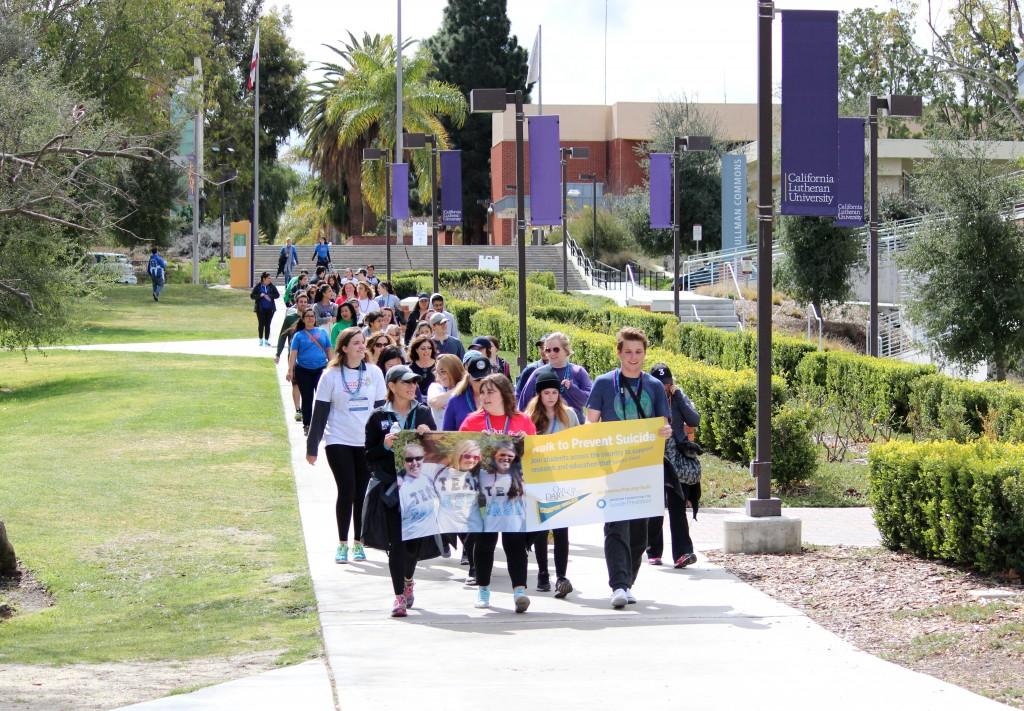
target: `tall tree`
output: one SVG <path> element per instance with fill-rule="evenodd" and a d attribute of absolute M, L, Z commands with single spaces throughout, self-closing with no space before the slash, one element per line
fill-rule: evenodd
<path fill-rule="evenodd" d="M 785 255 L 776 273 L 776 283 L 799 302 L 814 304 L 820 314 L 824 305 L 845 302 L 852 292 L 852 270 L 862 264 L 865 258 L 860 237 L 853 229 L 835 227 L 831 218 L 785 216 L 779 220 L 781 246 Z"/>
<path fill-rule="evenodd" d="M 342 49 L 331 47 L 342 59 L 342 63 L 324 64 L 324 77 L 314 85 L 312 99 L 305 114 L 306 149 L 323 181 L 330 186 L 342 184 L 349 198 L 349 234 L 359 234 L 377 226 L 374 213 L 383 212 L 385 200 L 383 165 L 379 161 L 363 167 L 361 149 L 373 145 L 393 151 L 397 125 L 395 48 L 392 36 L 364 36 L 361 42 L 350 34 L 350 42 Z M 457 127 L 466 117 L 466 99 L 455 87 L 432 78 L 433 65 L 424 51 L 403 62 L 403 130 L 437 135 L 439 148 L 448 148 L 450 139 L 440 117 L 446 117 Z M 419 150 L 411 152 L 411 160 L 422 193 L 429 191 L 430 169 L 430 151 Z"/>
<path fill-rule="evenodd" d="M 908 0 L 894 0 L 888 10 L 860 8 L 842 14 L 839 25 L 839 67 L 841 112 L 848 115 L 865 115 L 869 95 L 905 94 L 922 95 L 931 99 L 936 92 L 937 80 L 935 69 L 925 50 L 916 45 L 914 38 L 916 5 Z M 885 119 L 882 124 L 887 136 L 904 138 L 909 132 L 905 123 Z"/>
<path fill-rule="evenodd" d="M 967 369 L 986 359 L 994 365 L 996 380 L 1004 380 L 1009 366 L 1024 353 L 1024 286 L 1020 277 L 1024 272 L 1024 230 L 1013 220 L 1005 219 L 1003 211 L 1019 193 L 1019 186 L 999 174 L 1006 169 L 996 166 L 979 143 L 949 141 L 931 145 L 935 158 L 923 168 L 917 187 L 927 203 L 946 213 L 946 219 L 927 222 L 911 242 L 902 264 L 915 274 L 914 296 L 908 307 L 910 316 L 947 359 Z"/>
<path fill-rule="evenodd" d="M 455 86 L 466 96 L 473 88 L 504 88 L 510 91 L 522 90 L 527 97 L 527 51 L 520 46 L 515 35 L 511 35 L 506 0 L 450 0 L 443 12 L 442 24 L 437 33 L 425 42 L 436 66 L 436 78 Z M 461 126 L 446 120 L 454 146 L 462 150 L 465 231 L 464 238 L 467 243 L 482 243 L 485 239 L 486 209 L 491 192 L 490 173 L 491 117 L 487 115 L 474 115 Z"/>

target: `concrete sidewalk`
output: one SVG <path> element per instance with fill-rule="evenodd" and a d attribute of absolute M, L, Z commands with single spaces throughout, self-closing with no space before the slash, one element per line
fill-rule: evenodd
<path fill-rule="evenodd" d="M 531 590 L 532 606 L 524 616 L 512 613 L 511 589 L 499 545 L 490 611 L 474 609 L 475 590 L 461 584 L 466 572 L 456 558 L 428 561 L 417 570 L 416 606 L 404 620 L 389 618 L 392 595 L 385 553 L 369 549 L 367 562 L 335 565 L 334 481 L 322 455 L 315 466 L 307 465 L 301 427 L 290 420 L 288 425 L 309 562 L 340 708 L 351 711 L 490 709 L 496 711 L 555 705 L 568 709 L 724 709 L 747 703 L 757 709 L 892 708 L 968 711 L 1006 707 L 939 680 L 899 667 L 856 649 L 800 613 L 745 584 L 722 569 L 703 561 L 684 571 L 644 566 L 634 590 L 640 602 L 619 612 L 609 607 L 601 527 L 589 526 L 572 529 L 569 576 L 577 590 L 564 601 Z M 819 510 L 808 517 L 807 542 L 874 543 L 877 535 L 866 510 Z M 707 510 L 701 512 L 693 530 L 700 549 L 716 546 L 725 510 Z M 290 386 L 282 380 L 280 395 L 290 413 Z M 531 564 L 530 585 L 535 586 L 535 568 Z M 844 540 L 847 527 L 857 540 Z"/>

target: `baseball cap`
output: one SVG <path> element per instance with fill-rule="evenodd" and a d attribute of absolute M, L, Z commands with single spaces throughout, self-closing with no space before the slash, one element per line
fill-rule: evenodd
<path fill-rule="evenodd" d="M 561 382 L 552 368 L 548 367 L 537 369 L 535 379 L 535 392 L 538 394 L 544 390 L 550 388 L 561 389 Z"/>
<path fill-rule="evenodd" d="M 411 370 L 408 366 L 399 364 L 391 367 L 386 374 L 386 383 L 405 382 L 418 382 L 422 377 Z"/>
<path fill-rule="evenodd" d="M 448 321 L 447 317 L 441 313 L 435 313 L 429 317 L 429 322 L 431 326 L 442 324 Z"/>
<path fill-rule="evenodd" d="M 534 343 L 539 347 L 543 346 L 544 342 L 546 341 L 549 336 L 549 334 L 544 334 Z"/>
<path fill-rule="evenodd" d="M 418 300 L 429 300 L 429 296 L 430 295 L 425 292 L 421 292 L 418 296 Z"/>
<path fill-rule="evenodd" d="M 668 366 L 662 363 L 654 365 L 650 371 L 651 375 L 663 384 L 673 384 L 673 376 Z"/>
<path fill-rule="evenodd" d="M 489 338 L 485 336 L 480 336 L 475 338 L 474 339 L 469 348 L 472 349 L 488 349 L 494 346 Z"/>
<path fill-rule="evenodd" d="M 466 352 L 463 358 L 463 364 L 472 379 L 477 380 L 484 378 L 492 372 L 491 365 L 485 356 L 478 351 L 472 350 Z"/>

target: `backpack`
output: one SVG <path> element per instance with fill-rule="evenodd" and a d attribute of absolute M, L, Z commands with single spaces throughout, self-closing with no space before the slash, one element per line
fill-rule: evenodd
<path fill-rule="evenodd" d="M 152 255 L 149 260 L 148 269 L 148 273 L 151 277 L 160 281 L 164 280 L 164 269 L 156 255 Z"/>

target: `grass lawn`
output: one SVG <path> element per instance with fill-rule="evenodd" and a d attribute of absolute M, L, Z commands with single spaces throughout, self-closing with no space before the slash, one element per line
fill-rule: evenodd
<path fill-rule="evenodd" d="M 244 290 L 210 289 L 201 286 L 170 284 L 166 286 L 159 303 L 152 301 L 150 285 L 137 286 L 117 285 L 106 290 L 99 301 L 83 307 L 80 328 L 67 334 L 66 344 L 121 343 L 256 337 L 256 322 L 248 292 Z"/>
<path fill-rule="evenodd" d="M 779 496 L 787 507 L 844 507 L 867 506 L 868 476 L 868 467 L 862 464 L 842 463 L 828 463 L 820 460 L 817 472 L 813 478 L 803 484 L 780 490 L 773 481 L 773 495 Z M 755 484 L 747 467 L 706 454 L 701 456 L 702 472 L 701 486 L 702 490 L 701 505 L 711 507 L 743 507 L 747 498 L 755 495 Z"/>
<path fill-rule="evenodd" d="M 315 656 L 322 648 L 300 526 L 286 434 L 271 363 L 262 359 L 226 359 L 162 354 L 50 351 L 45 355 L 0 354 L 0 513 L 22 562 L 44 583 L 56 601 L 54 607 L 0 622 L 0 663 L 59 663 L 178 659 L 278 650 L 280 664 Z M 227 305 L 236 302 L 236 295 L 212 292 Z M 125 311 L 142 312 L 123 301 Z"/>

